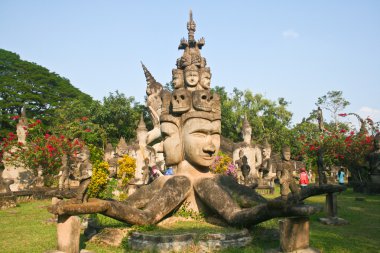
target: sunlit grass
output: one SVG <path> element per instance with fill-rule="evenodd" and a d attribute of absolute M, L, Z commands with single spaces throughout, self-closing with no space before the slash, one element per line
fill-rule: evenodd
<path fill-rule="evenodd" d="M 327 226 L 319 223 L 318 218 L 326 216 L 323 212 L 310 217 L 310 245 L 325 252 L 380 252 L 380 196 L 370 196 L 354 193 L 350 189 L 338 195 L 338 216 L 349 221 L 350 225 L 340 226 Z M 46 207 L 51 201 L 35 201 L 27 203 L 22 203 L 17 207 L 0 211 L 0 252 L 4 253 L 43 252 L 56 248 L 56 225 L 46 221 L 54 216 L 46 211 Z M 221 252 L 263 252 L 268 249 L 279 247 L 278 219 L 273 219 L 253 227 L 249 230 L 253 237 L 252 243 L 244 249 L 228 249 Z M 162 234 L 169 234 L 191 232 L 202 234 L 225 231 L 237 231 L 233 228 L 225 228 L 207 223 L 203 221 L 180 221 L 164 228 L 154 227 L 148 229 L 149 233 Z M 98 253 L 125 252 L 122 246 L 118 248 L 101 245 L 85 241 L 82 235 L 81 247 Z M 118 228 L 128 226 L 123 223 L 101 215 L 96 215 L 99 221 L 103 226 Z M 325 195 L 310 197 L 305 203 L 324 205 Z M 278 188 L 271 197 L 279 196 Z M 365 201 L 357 201 L 356 197 L 363 197 Z M 126 247 L 127 252 L 131 251 Z"/>

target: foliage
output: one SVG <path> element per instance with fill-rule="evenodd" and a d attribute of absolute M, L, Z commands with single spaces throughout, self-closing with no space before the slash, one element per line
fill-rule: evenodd
<path fill-rule="evenodd" d="M 235 166 L 233 165 L 232 158 L 231 158 L 227 155 L 221 151 L 219 151 L 213 163 L 210 167 L 210 171 L 213 173 L 218 174 L 223 174 L 230 175 L 236 177 L 236 175 Z"/>
<path fill-rule="evenodd" d="M 125 155 L 120 159 L 118 161 L 119 167 L 117 173 L 117 177 L 121 179 L 122 179 L 122 185 L 127 185 L 130 180 L 135 177 L 136 164 L 136 160 L 133 158 L 127 155 Z"/>
<path fill-rule="evenodd" d="M 317 102 L 316 105 L 321 107 L 331 112 L 331 115 L 334 120 L 335 126 L 337 130 L 338 128 L 338 112 L 343 110 L 351 103 L 343 97 L 343 92 L 341 91 L 329 91 L 325 96 L 319 97 Z"/>
<path fill-rule="evenodd" d="M 185 201 L 179 208 L 175 213 L 174 215 L 179 217 L 190 218 L 196 220 L 203 220 L 204 218 L 204 214 L 200 212 L 201 213 L 196 212 L 190 208 L 189 207 L 189 202 L 187 202 Z"/>
<path fill-rule="evenodd" d="M 83 93 L 72 85 L 68 79 L 62 77 L 55 73 L 49 71 L 49 70 L 34 63 L 21 60 L 17 54 L 1 49 L 0 50 L 0 136 L 5 136 L 6 131 L 13 131 L 8 115 L 20 115 L 22 106 L 26 105 L 29 118 L 34 118 L 38 116 L 45 123 L 50 124 L 54 114 L 54 110 L 67 100 L 77 99 L 83 101 L 83 103 L 90 103 L 93 99 L 88 95 Z"/>
<path fill-rule="evenodd" d="M 86 143 L 95 145 L 99 147 L 104 147 L 106 142 L 107 136 L 105 130 L 100 126 L 90 121 L 88 117 L 83 116 L 83 117 L 75 119 L 65 124 L 60 124 L 53 127 L 51 129 L 52 132 L 60 133 L 66 135 L 68 138 L 73 139 L 77 138 L 82 140 Z"/>
<path fill-rule="evenodd" d="M 117 188 L 117 180 L 113 178 L 109 179 L 108 179 L 107 183 L 104 187 L 104 188 L 98 195 L 99 198 L 104 199 L 113 199 L 114 197 L 113 193 Z"/>
<path fill-rule="evenodd" d="M 350 129 L 348 125 L 342 124 L 338 124 L 339 127 L 336 131 L 335 128 L 330 128 L 330 131 L 319 132 L 317 127 L 311 123 L 305 121 L 295 127 L 295 137 L 299 142 L 300 144 L 297 151 L 299 156 L 304 157 L 309 164 L 316 165 L 317 154 L 320 149 L 323 149 L 323 158 L 325 166 L 346 166 L 351 172 L 353 177 L 360 180 L 367 180 L 367 172 L 363 171 L 366 167 L 366 156 L 370 153 L 373 148 L 373 140 L 374 136 L 368 134 L 368 131 L 355 131 L 355 129 Z M 349 114 L 339 114 L 342 116 L 346 116 Z M 369 118 L 367 122 L 372 122 Z M 372 133 L 376 133 L 375 129 Z"/>
<path fill-rule="evenodd" d="M 236 88 L 233 89 L 233 93 L 229 95 L 225 90 L 225 88 L 216 86 L 212 91 L 215 92 L 220 96 L 222 112 L 222 135 L 236 142 L 242 140 L 240 133 L 244 116 L 246 116 L 252 128 L 252 133 L 253 139 L 258 143 L 262 143 L 265 139 L 270 143 L 275 151 L 279 151 L 284 143 L 288 144 L 289 140 L 290 142 L 288 125 L 289 126 L 292 115 L 286 108 L 289 103 L 282 98 L 279 98 L 276 102 L 265 98 L 260 94 L 254 94 L 249 90 L 241 91 Z"/>
<path fill-rule="evenodd" d="M 93 173 L 91 177 L 91 181 L 88 187 L 88 192 L 90 197 L 96 197 L 105 189 L 108 182 L 109 170 L 109 165 L 107 162 L 101 161 L 103 162 L 98 162 L 94 164 L 93 165 Z"/>
<path fill-rule="evenodd" d="M 122 93 L 117 92 L 116 90 L 115 94 L 110 93 L 108 97 L 104 97 L 102 103 L 100 103 L 96 106 L 93 106 L 91 110 L 92 116 L 92 122 L 99 125 L 103 130 L 107 133 L 108 141 L 114 144 L 119 141 L 120 137 L 124 137 L 127 141 L 132 140 L 135 136 L 135 131 L 137 127 L 138 121 L 143 110 L 142 106 L 135 102 L 134 97 L 127 97 Z"/>
<path fill-rule="evenodd" d="M 36 174 L 38 169 L 41 168 L 44 176 L 53 175 L 57 175 L 62 165 L 62 155 L 66 154 L 73 157 L 77 151 L 82 147 L 83 143 L 78 140 L 73 142 L 62 134 L 60 136 L 49 133 L 45 125 L 42 124 L 41 120 L 29 120 L 29 125 L 23 129 L 27 132 L 26 143 L 17 142 L 17 136 L 12 132 L 8 133 L 8 138 L 3 138 L 1 145 L 1 155 L 6 151 L 9 155 L 6 159 L 6 161 L 17 163 L 20 162 L 30 169 Z"/>

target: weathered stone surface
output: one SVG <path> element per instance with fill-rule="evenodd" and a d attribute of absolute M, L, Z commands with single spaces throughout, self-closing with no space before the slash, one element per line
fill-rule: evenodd
<path fill-rule="evenodd" d="M 252 238 L 247 230 L 245 229 L 241 231 L 232 233 L 217 233 L 207 234 L 200 237 L 197 234 L 191 233 L 168 235 L 151 235 L 138 232 L 134 232 L 129 239 L 129 244 L 133 250 L 138 250 L 164 252 L 182 252 L 191 249 L 197 249 L 198 252 L 211 252 L 231 247 L 242 247 L 246 246 L 251 242 Z"/>
<path fill-rule="evenodd" d="M 10 208 L 15 207 L 17 206 L 16 197 L 17 196 L 2 196 L 4 197 L 0 197 L 0 210 L 2 210 Z"/>
<path fill-rule="evenodd" d="M 80 232 L 81 232 L 80 228 L 81 222 L 79 217 L 77 216 L 59 215 L 58 218 L 57 230 L 58 244 L 58 250 L 60 250 L 67 253 L 79 253 Z"/>
<path fill-rule="evenodd" d="M 126 228 L 104 228 L 97 234 L 93 236 L 89 241 L 117 247 L 121 245 L 123 239 L 127 236 L 130 229 Z"/>
<path fill-rule="evenodd" d="M 302 249 L 305 249 L 309 247 L 309 217 L 293 217 L 291 218 L 287 218 L 279 221 L 280 235 L 280 247 L 282 251 L 287 252 L 291 252 Z"/>
<path fill-rule="evenodd" d="M 325 207 L 325 211 L 328 217 L 336 217 L 338 212 L 337 207 L 337 195 L 333 193 L 328 193 L 327 195 L 326 193 Z"/>
<path fill-rule="evenodd" d="M 348 221 L 342 218 L 336 217 L 329 217 L 325 218 L 319 218 L 319 220 L 322 224 L 329 225 L 339 226 L 342 225 L 348 225 L 349 223 Z"/>

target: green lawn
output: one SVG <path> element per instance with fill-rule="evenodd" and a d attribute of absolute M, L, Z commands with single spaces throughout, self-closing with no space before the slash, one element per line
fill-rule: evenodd
<path fill-rule="evenodd" d="M 317 220 L 320 217 L 325 217 L 323 213 L 318 214 L 311 217 L 310 241 L 311 246 L 319 249 L 323 252 L 380 252 L 380 195 L 370 196 L 354 193 L 350 189 L 338 195 L 338 216 L 349 221 L 350 225 L 340 226 L 328 226 L 320 224 Z M 4 253 L 31 252 L 44 252 L 51 249 L 55 249 L 56 245 L 56 226 L 46 221 L 53 216 L 47 212 L 46 207 L 51 201 L 33 201 L 35 202 L 23 203 L 17 207 L 0 211 L 0 252 Z M 225 250 L 222 252 L 264 252 L 265 250 L 278 247 L 278 220 L 274 219 L 261 224 L 250 229 L 254 237 L 252 244 L 248 247 L 244 249 L 231 249 Z M 191 230 L 207 232 L 209 230 L 217 229 L 201 222 L 195 221 L 190 222 L 182 222 L 175 225 L 171 230 L 178 231 Z M 124 252 L 122 248 L 116 248 L 99 245 L 81 240 L 81 247 L 98 253 L 115 252 Z M 117 227 L 124 226 L 119 222 L 110 219 L 101 217 L 101 222 L 110 226 Z M 325 196 L 317 196 L 308 199 L 308 203 L 324 204 Z M 366 201 L 357 201 L 355 197 L 364 197 Z M 162 231 L 164 234 L 168 231 Z"/>

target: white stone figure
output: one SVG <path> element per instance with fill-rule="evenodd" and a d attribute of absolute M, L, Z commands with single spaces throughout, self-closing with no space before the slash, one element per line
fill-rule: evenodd
<path fill-rule="evenodd" d="M 233 161 L 237 161 L 239 158 L 239 152 L 242 151 L 247 158 L 248 162 L 248 164 L 250 167 L 250 173 L 249 178 L 250 176 L 251 180 L 256 181 L 259 177 L 259 175 L 258 170 L 262 162 L 262 160 L 261 149 L 257 146 L 252 145 L 251 143 L 252 129 L 249 124 L 246 118 L 244 118 L 242 131 L 243 137 L 243 142 L 235 144 L 235 148 L 233 152 Z"/>

